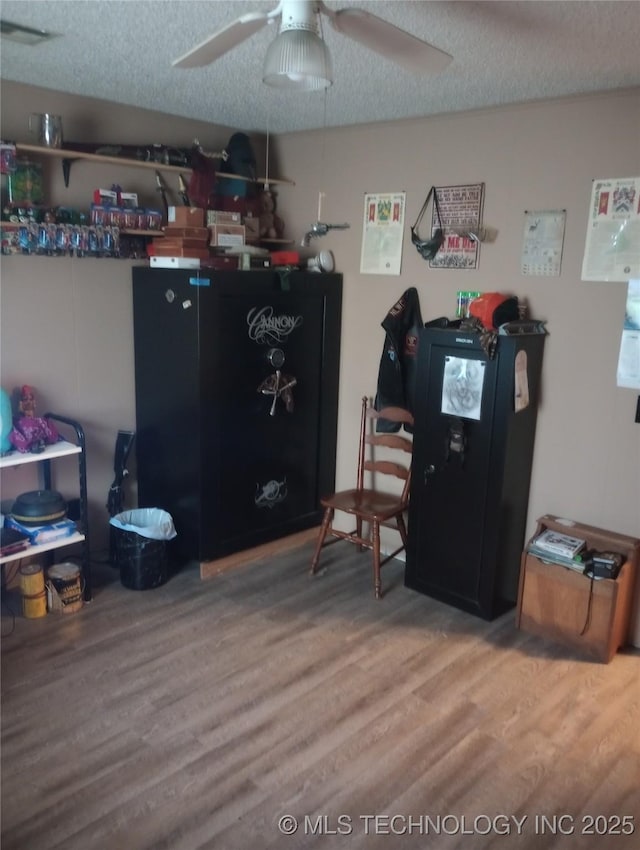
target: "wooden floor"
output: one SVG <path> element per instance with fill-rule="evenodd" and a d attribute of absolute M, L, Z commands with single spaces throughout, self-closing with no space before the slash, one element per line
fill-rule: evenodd
<path fill-rule="evenodd" d="M 126 591 L 108 566 L 92 602 L 76 614 L 13 622 L 2 604 L 2 850 L 196 850 L 296 850 L 300 848 L 533 848 L 637 848 L 640 844 L 640 655 L 636 649 L 619 653 L 609 665 L 592 662 L 515 629 L 513 611 L 490 624 L 404 588 L 401 563 L 383 569 L 384 599 L 374 601 L 368 556 L 340 543 L 324 554 L 325 574 L 308 579 L 311 544 L 296 551 L 243 567 L 203 582 L 195 565 L 153 591 Z"/>

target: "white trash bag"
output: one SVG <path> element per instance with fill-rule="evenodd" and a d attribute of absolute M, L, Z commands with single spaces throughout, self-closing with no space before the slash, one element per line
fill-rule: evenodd
<path fill-rule="evenodd" d="M 109 519 L 109 524 L 121 530 L 132 532 L 149 539 L 158 540 L 171 540 L 177 536 L 172 517 L 168 512 L 158 508 L 141 508 L 122 512 Z"/>

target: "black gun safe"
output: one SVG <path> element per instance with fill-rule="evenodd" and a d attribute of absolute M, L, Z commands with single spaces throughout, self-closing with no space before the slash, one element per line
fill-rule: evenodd
<path fill-rule="evenodd" d="M 477 333 L 448 329 L 426 328 L 420 332 L 418 346 L 416 417 L 405 578 L 406 586 L 490 621 L 516 604 L 520 563 L 524 543 L 545 333 L 536 333 L 499 336 L 494 358 L 487 357 Z"/>
<path fill-rule="evenodd" d="M 133 292 L 136 395 L 136 451 L 139 507 L 161 507 L 172 515 L 178 535 L 171 547 L 178 560 L 205 562 L 313 527 L 321 522 L 320 495 L 334 490 L 341 321 L 342 275 L 299 272 L 254 271 L 174 270 L 133 268 Z"/>

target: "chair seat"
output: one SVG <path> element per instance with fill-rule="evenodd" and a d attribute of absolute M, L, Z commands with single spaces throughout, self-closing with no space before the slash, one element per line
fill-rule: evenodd
<path fill-rule="evenodd" d="M 399 496 L 368 489 L 359 490 L 354 489 L 346 491 L 342 491 L 321 499 L 321 503 L 324 508 L 330 508 L 361 516 L 363 519 L 383 521 L 390 519 L 405 508 Z"/>

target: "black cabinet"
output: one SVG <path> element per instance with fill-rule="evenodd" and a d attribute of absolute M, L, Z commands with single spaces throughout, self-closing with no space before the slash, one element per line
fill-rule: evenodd
<path fill-rule="evenodd" d="M 485 355 L 478 333 L 428 328 L 419 332 L 415 432 L 405 585 L 486 619 L 492 619 L 516 604 L 520 560 L 524 543 L 544 340 L 544 333 L 499 336 L 494 358 Z"/>
<path fill-rule="evenodd" d="M 274 271 L 221 272 L 133 268 L 133 286 L 137 428 L 136 449 L 139 506 L 157 506 L 171 512 L 178 534 L 174 546 L 180 558 L 208 561 L 320 524 L 319 496 L 334 489 L 341 317 L 342 276 L 299 272 L 281 275 Z"/>

